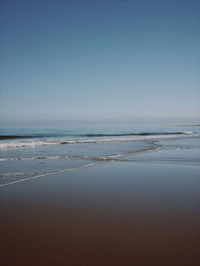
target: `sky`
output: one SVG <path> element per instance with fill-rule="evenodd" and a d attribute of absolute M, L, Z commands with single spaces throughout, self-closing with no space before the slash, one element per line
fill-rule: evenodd
<path fill-rule="evenodd" d="M 99 120 L 164 119 L 198 121 L 200 106 L 199 78 L 200 64 L 200 6 L 199 1 L 187 0 L 168 0 L 150 1 L 118 0 L 114 1 L 95 0 L 91 1 L 45 0 L 1 0 L 1 6 L 1 72 L 1 123 L 26 124 L 27 121 L 36 123 L 42 120 L 49 121 L 68 120 L 72 121 Z"/>

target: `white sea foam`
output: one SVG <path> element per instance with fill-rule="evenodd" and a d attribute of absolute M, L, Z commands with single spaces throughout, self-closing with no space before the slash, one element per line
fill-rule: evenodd
<path fill-rule="evenodd" d="M 36 175 L 29 177 L 21 179 L 14 181 L 9 182 L 2 184 L 0 184 L 0 187 L 8 186 L 11 185 L 23 182 L 32 180 L 33 179 L 40 178 L 42 177 L 51 175 L 60 173 L 73 171 L 78 170 L 85 168 L 91 167 L 96 165 L 96 163 L 91 163 L 93 164 L 88 164 L 78 167 L 72 168 L 68 168 L 60 170 L 57 170 Z"/>
<path fill-rule="evenodd" d="M 8 142 L 0 143 L 0 149 L 14 148 L 23 147 L 29 147 L 42 146 L 47 145 L 56 144 L 55 142 L 45 141 L 39 140 L 37 141 L 18 141 L 10 142 L 10 141 Z"/>
<path fill-rule="evenodd" d="M 124 142 L 142 140 L 148 140 L 161 139 L 174 138 L 194 135 L 195 136 L 192 131 L 184 131 L 182 135 L 178 134 L 172 134 L 162 135 L 164 134 L 158 135 L 137 136 L 107 137 L 98 137 L 86 138 L 66 139 L 58 139 L 40 140 L 42 139 L 31 141 L 33 140 L 27 141 L 8 141 L 1 143 L 0 144 L 0 149 L 16 148 L 31 147 L 43 146 L 50 145 L 66 144 L 87 143 L 97 143 L 118 142 Z"/>
<path fill-rule="evenodd" d="M 57 155 L 55 156 L 41 156 L 25 157 L 18 157 L 4 158 L 0 158 L 0 162 L 3 161 L 1 162 L 5 161 L 9 161 L 24 160 L 37 160 L 52 159 L 68 159 L 73 157 L 71 156 L 65 156 L 61 155 Z"/>
<path fill-rule="evenodd" d="M 183 131 L 183 133 L 189 135 L 194 133 L 191 131 Z"/>

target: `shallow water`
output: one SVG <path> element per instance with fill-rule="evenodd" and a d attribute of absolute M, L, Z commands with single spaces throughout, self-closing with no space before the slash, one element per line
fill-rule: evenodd
<path fill-rule="evenodd" d="M 132 127 L 113 129 L 109 128 L 103 129 L 82 129 L 78 128 L 74 129 L 18 129 L 1 129 L 1 136 L 9 136 L 9 139 L 1 139 L 0 144 L 0 186 L 12 184 L 21 181 L 27 181 L 36 176 L 44 176 L 72 168 L 76 169 L 92 162 L 96 164 L 105 161 L 122 160 L 148 162 L 164 162 L 179 163 L 199 166 L 200 150 L 200 141 L 197 127 L 181 128 L 173 127 L 151 128 Z"/>

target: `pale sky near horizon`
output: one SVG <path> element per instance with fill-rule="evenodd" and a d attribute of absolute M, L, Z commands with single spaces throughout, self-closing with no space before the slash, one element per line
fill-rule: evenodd
<path fill-rule="evenodd" d="M 8 1 L 1 0 L 1 121 L 12 121 L 19 122 L 44 119 L 57 120 L 140 119 L 172 118 L 198 120 L 200 100 L 199 89 L 200 32 L 199 15 L 200 8 L 199 1 L 169 1 L 133 1 L 129 0 L 107 1 L 96 0 L 92 1 L 32 0 L 26 1 L 22 0 Z"/>

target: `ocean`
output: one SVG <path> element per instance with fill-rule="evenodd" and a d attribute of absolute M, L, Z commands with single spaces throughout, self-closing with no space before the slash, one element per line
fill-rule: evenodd
<path fill-rule="evenodd" d="M 1 129 L 0 139 L 0 201 L 2 265 L 84 265 L 144 265 L 157 265 L 167 266 L 171 265 L 198 266 L 200 259 L 199 254 L 200 188 L 200 135 L 198 126 L 162 126 L 158 127 L 122 126 L 115 127 L 111 126 L 82 127 L 51 129 L 5 129 Z"/>
<path fill-rule="evenodd" d="M 100 163 L 110 162 L 122 160 L 137 161 L 166 162 L 188 164 L 199 166 L 200 151 L 199 130 L 199 126 L 169 126 L 155 127 L 119 126 L 114 128 L 108 127 L 82 127 L 51 129 L 39 128 L 1 128 L 0 135 L 0 186 L 6 186 L 22 182 L 28 181 L 34 178 L 40 178 L 56 173 L 75 170 L 79 170 L 85 167 L 90 167 Z M 156 156 L 157 150 L 164 151 L 163 155 Z M 177 150 L 175 158 L 172 155 L 172 150 Z M 154 152 L 153 159 L 151 153 Z"/>

